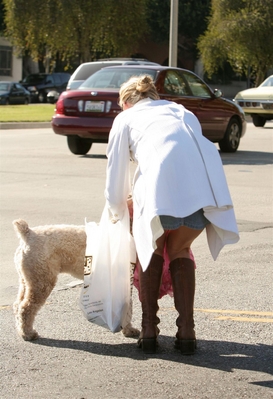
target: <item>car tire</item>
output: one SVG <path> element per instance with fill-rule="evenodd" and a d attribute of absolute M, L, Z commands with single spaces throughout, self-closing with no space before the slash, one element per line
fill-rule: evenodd
<path fill-rule="evenodd" d="M 27 98 L 25 98 L 24 103 L 24 105 L 29 105 L 29 99 Z"/>
<path fill-rule="evenodd" d="M 259 115 L 252 115 L 252 120 L 255 127 L 264 127 L 265 123 L 266 123 L 266 119 L 263 117 Z"/>
<path fill-rule="evenodd" d="M 241 125 L 238 120 L 238 119 L 233 117 L 229 122 L 223 139 L 218 142 L 221 151 L 224 152 L 236 152 L 238 148 L 240 143 L 241 133 Z"/>
<path fill-rule="evenodd" d="M 80 136 L 73 135 L 71 136 L 67 136 L 67 142 L 69 149 L 73 154 L 78 155 L 84 155 L 88 153 L 91 148 L 92 144 L 93 143 L 89 140 L 78 137 Z"/>
<path fill-rule="evenodd" d="M 52 97 L 48 98 L 47 96 L 47 102 L 51 104 L 52 104 L 56 103 L 56 99 Z"/>
<path fill-rule="evenodd" d="M 41 103 L 46 103 L 47 101 L 47 97 L 45 92 L 39 92 L 38 95 L 38 102 Z"/>

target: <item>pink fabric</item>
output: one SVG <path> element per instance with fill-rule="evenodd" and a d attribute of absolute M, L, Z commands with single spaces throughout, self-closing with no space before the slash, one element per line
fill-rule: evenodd
<path fill-rule="evenodd" d="M 169 269 L 169 263 L 170 263 L 168 255 L 165 246 L 164 251 L 164 262 L 163 267 L 162 280 L 158 299 L 162 298 L 163 296 L 169 294 L 172 298 L 173 296 L 173 291 L 171 277 Z M 137 259 L 137 263 L 134 272 L 134 285 L 137 289 L 139 292 L 139 274 L 138 272 L 140 265 Z M 190 258 L 195 262 L 193 254 L 191 250 L 190 251 Z M 196 264 L 195 263 L 195 268 L 196 268 Z"/>
<path fill-rule="evenodd" d="M 169 263 L 170 263 L 166 248 L 166 246 L 165 245 L 164 252 L 164 262 L 163 267 L 162 280 L 158 299 L 162 298 L 163 296 L 169 294 L 172 298 L 173 296 L 173 291 L 171 277 L 169 269 Z M 140 266 L 138 259 L 137 262 L 134 272 L 134 285 L 137 289 L 139 292 L 139 277 L 138 270 Z M 133 205 L 132 198 L 128 198 L 127 203 L 128 209 L 129 209 L 131 229 L 132 229 L 133 213 Z M 190 251 L 190 258 L 195 262 L 193 254 L 191 250 Z M 195 267 L 196 269 L 196 265 L 195 263 Z"/>

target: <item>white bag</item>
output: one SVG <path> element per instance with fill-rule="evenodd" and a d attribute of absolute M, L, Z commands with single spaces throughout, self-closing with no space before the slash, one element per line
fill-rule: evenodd
<path fill-rule="evenodd" d="M 134 245 L 132 246 L 132 237 L 129 230 L 129 213 L 127 208 L 126 210 L 123 219 L 114 224 L 109 220 L 108 209 L 106 204 L 99 224 L 86 222 L 86 230 L 87 238 L 86 257 L 86 261 L 93 264 L 86 265 L 89 271 L 85 269 L 84 284 L 80 297 L 80 306 L 87 320 L 95 324 L 105 327 L 114 333 L 120 331 L 130 306 L 130 262 L 132 259 L 132 248 L 135 253 Z"/>

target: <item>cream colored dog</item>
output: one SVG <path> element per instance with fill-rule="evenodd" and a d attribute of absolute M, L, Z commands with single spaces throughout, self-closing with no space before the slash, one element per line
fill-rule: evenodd
<path fill-rule="evenodd" d="M 14 258 L 17 271 L 19 275 L 19 290 L 16 302 L 14 304 L 14 310 L 16 318 L 16 327 L 19 334 L 24 340 L 34 340 L 40 337 L 37 332 L 33 327 L 34 319 L 40 308 L 45 304 L 46 300 L 52 291 L 57 281 L 59 273 L 66 273 L 78 279 L 83 279 L 84 273 L 84 263 L 86 243 L 86 239 L 85 226 L 65 225 L 55 225 L 39 226 L 31 229 L 24 220 L 19 219 L 13 221 L 14 228 L 20 240 L 20 244 L 16 251 Z M 135 328 L 129 323 L 121 330 L 126 337 L 139 336 L 139 330 Z M 132 298 L 131 298 L 130 321 L 132 313 Z M 133 285 L 131 280 L 131 294 Z"/>

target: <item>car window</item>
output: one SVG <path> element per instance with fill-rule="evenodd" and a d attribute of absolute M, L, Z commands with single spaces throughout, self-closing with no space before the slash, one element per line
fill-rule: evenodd
<path fill-rule="evenodd" d="M 71 90 L 73 90 L 79 88 L 79 87 L 81 83 L 78 82 L 78 81 L 74 81 L 70 83 L 69 88 Z"/>
<path fill-rule="evenodd" d="M 62 84 L 61 77 L 60 76 L 56 74 L 55 76 L 54 74 L 54 78 L 56 85 L 60 86 Z"/>
<path fill-rule="evenodd" d="M 31 84 L 31 83 L 35 84 L 34 83 L 42 82 L 41 83 L 45 80 L 46 76 L 47 75 L 32 74 L 30 75 L 29 75 L 22 81 L 25 83 Z"/>
<path fill-rule="evenodd" d="M 14 82 L 11 86 L 11 91 L 13 92 L 17 91 L 16 83 L 15 85 Z"/>
<path fill-rule="evenodd" d="M 200 79 L 195 75 L 191 73 L 183 71 L 183 75 L 189 85 L 190 88 L 194 96 L 199 97 L 207 98 L 211 98 L 211 92 L 207 85 Z"/>
<path fill-rule="evenodd" d="M 15 85 L 13 86 L 15 86 L 17 90 L 22 91 L 23 87 L 19 84 L 15 83 Z"/>
<path fill-rule="evenodd" d="M 164 89 L 166 93 L 174 95 L 191 95 L 191 93 L 182 75 L 181 77 L 178 72 L 170 70 L 166 72 L 166 74 L 164 82 Z"/>
<path fill-rule="evenodd" d="M 103 69 L 97 72 L 88 78 L 79 88 L 83 90 L 93 88 L 115 88 L 117 89 L 132 76 L 140 75 L 145 74 L 152 76 L 154 80 L 157 72 L 155 71 L 143 69 L 135 69 L 131 68 L 129 69 L 120 69 Z"/>
<path fill-rule="evenodd" d="M 64 73 L 60 75 L 62 85 L 63 84 L 67 84 L 71 76 L 71 75 L 67 73 Z"/>
<path fill-rule="evenodd" d="M 9 91 L 10 89 L 10 84 L 4 83 L 0 83 L 0 91 Z"/>
<path fill-rule="evenodd" d="M 263 87 L 269 87 L 273 86 L 273 76 L 271 76 L 265 80 L 260 86 Z"/>
<path fill-rule="evenodd" d="M 101 69 L 101 68 L 111 66 L 116 66 L 121 65 L 120 61 L 119 63 L 107 63 L 87 64 L 83 64 L 76 72 L 74 76 L 73 77 L 74 80 L 85 80 L 90 76 Z"/>

